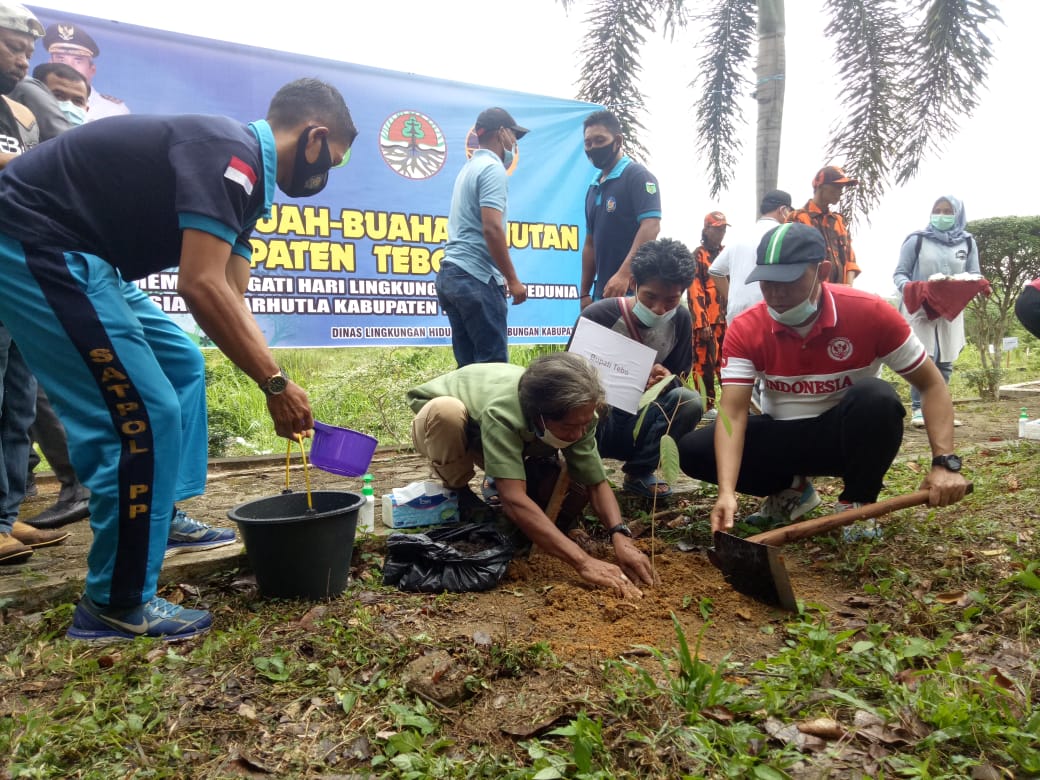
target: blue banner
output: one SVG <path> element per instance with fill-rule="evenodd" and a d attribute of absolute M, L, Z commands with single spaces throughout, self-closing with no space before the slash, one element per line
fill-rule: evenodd
<path fill-rule="evenodd" d="M 597 106 L 205 39 L 52 10 L 33 8 L 42 24 L 61 40 L 75 45 L 85 32 L 99 49 L 94 64 L 92 111 L 164 114 L 223 114 L 245 122 L 264 117 L 270 98 L 280 86 L 299 77 L 316 77 L 335 85 L 344 95 L 360 133 L 347 166 L 331 173 L 327 188 L 315 198 L 277 200 L 270 218 L 258 223 L 253 239 L 253 271 L 248 302 L 272 347 L 450 345 L 451 328 L 437 301 L 433 286 L 447 236 L 447 218 L 454 181 L 474 141 L 471 127 L 480 110 L 501 105 L 531 131 L 521 142 L 509 182 L 508 235 L 513 261 L 530 294 L 527 302 L 509 309 L 510 343 L 565 343 L 577 314 L 584 221 L 584 195 L 595 171 L 583 153 L 582 122 Z M 176 269 L 141 280 L 140 284 L 167 313 L 206 343 L 176 292 Z M 40 40 L 32 67 L 52 57 Z M 422 62 L 419 53 L 402 52 L 402 66 Z"/>

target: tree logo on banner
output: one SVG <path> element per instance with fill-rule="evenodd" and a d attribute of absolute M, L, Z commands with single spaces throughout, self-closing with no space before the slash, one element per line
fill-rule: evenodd
<path fill-rule="evenodd" d="M 387 165 L 398 174 L 412 180 L 426 179 L 435 175 L 443 168 L 447 153 L 447 145 L 441 129 L 427 115 L 414 111 L 400 111 L 390 116 L 384 123 L 380 132 L 380 152 Z"/>

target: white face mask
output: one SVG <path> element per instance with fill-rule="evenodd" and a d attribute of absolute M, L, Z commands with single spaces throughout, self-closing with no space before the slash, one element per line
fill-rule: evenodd
<path fill-rule="evenodd" d="M 558 449 L 566 449 L 574 444 L 579 440 L 565 440 L 558 437 L 550 431 L 545 422 L 544 417 L 540 417 L 543 428 L 543 432 L 536 434 L 540 440 L 551 447 Z"/>
<path fill-rule="evenodd" d="M 812 302 L 812 290 L 804 301 L 782 313 L 777 311 L 767 304 L 767 309 L 770 316 L 779 323 L 790 326 L 800 325 L 808 320 L 817 313 L 819 305 L 819 298 Z M 815 288 L 819 268 L 818 264 L 812 287 Z"/>
<path fill-rule="evenodd" d="M 85 109 L 75 105 L 70 101 L 58 101 L 58 105 L 68 122 L 75 126 L 85 124 L 87 115 Z"/>
<path fill-rule="evenodd" d="M 664 324 L 674 317 L 679 307 L 671 309 L 663 314 L 657 314 L 644 305 L 637 299 L 632 308 L 633 313 L 645 326 L 653 328 Z"/>

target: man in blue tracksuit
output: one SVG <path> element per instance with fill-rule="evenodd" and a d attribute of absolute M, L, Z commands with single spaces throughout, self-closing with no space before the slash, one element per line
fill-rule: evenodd
<path fill-rule="evenodd" d="M 130 282 L 168 267 L 179 266 L 179 291 L 199 325 L 223 352 L 262 387 L 277 434 L 288 438 L 312 428 L 313 418 L 306 392 L 283 376 L 243 300 L 249 277 L 250 237 L 255 221 L 269 211 L 277 185 L 289 197 L 311 196 L 324 188 L 330 168 L 343 163 L 357 133 L 342 97 L 335 88 L 311 78 L 285 85 L 273 98 L 266 119 L 247 125 L 219 116 L 124 116 L 79 127 L 12 161 L 0 175 L 0 319 L 6 323 L 66 426 L 74 468 L 91 492 L 90 511 L 94 540 L 88 558 L 86 593 L 77 606 L 69 638 L 107 640 L 145 635 L 178 640 L 209 629 L 210 613 L 169 604 L 155 595 L 183 459 L 205 464 L 205 431 L 192 416 L 198 408 L 201 367 L 194 345 Z"/>

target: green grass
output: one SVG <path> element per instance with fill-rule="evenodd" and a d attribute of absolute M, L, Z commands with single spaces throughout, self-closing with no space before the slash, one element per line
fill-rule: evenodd
<path fill-rule="evenodd" d="M 405 394 L 408 389 L 456 368 L 455 362 L 449 347 L 399 347 L 393 348 L 321 349 L 281 349 L 274 352 L 284 371 L 307 391 L 317 420 L 367 433 L 386 445 L 409 443 L 412 412 L 405 404 Z M 285 446 L 273 433 L 264 397 L 255 384 L 217 350 L 207 350 L 206 361 L 211 457 L 279 452 Z M 523 366 L 539 355 L 558 350 L 560 346 L 534 346 L 511 348 L 511 361 Z"/>

